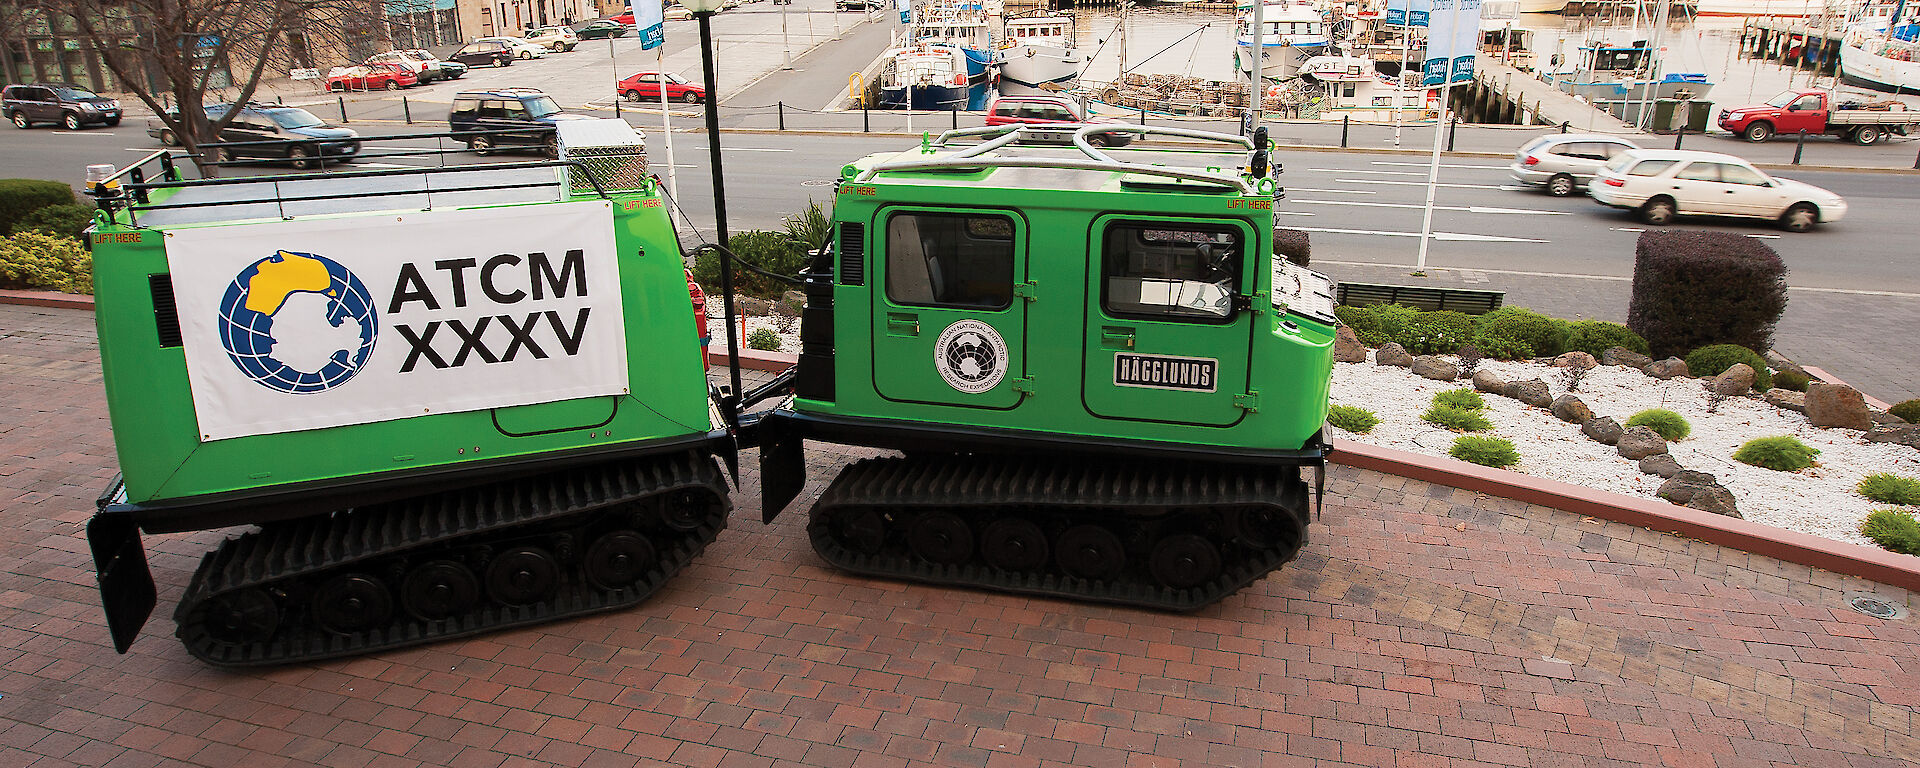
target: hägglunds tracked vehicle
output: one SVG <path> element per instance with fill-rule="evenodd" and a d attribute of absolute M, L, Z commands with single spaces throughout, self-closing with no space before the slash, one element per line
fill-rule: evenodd
<path fill-rule="evenodd" d="M 1273 206 L 1280 193 L 1268 171 L 1264 140 L 1169 129 L 1089 125 L 1064 150 L 1024 147 L 1025 128 L 956 130 L 909 152 L 872 155 L 845 168 L 836 188 L 833 247 L 808 269 L 794 402 L 759 421 L 766 519 L 772 520 L 804 486 L 803 442 L 812 440 L 901 450 L 905 457 L 868 459 L 848 467 L 813 504 L 807 531 L 819 555 L 840 568 L 867 574 L 1178 610 L 1210 605 L 1290 561 L 1307 539 L 1309 496 L 1301 468 L 1323 472 L 1334 319 L 1330 281 L 1273 256 Z M 1089 138 L 1121 130 L 1154 137 L 1226 143 L 1231 152 L 1136 154 L 1156 162 L 1115 160 Z"/>
<path fill-rule="evenodd" d="M 205 556 L 174 612 L 179 636 L 194 656 L 219 665 L 251 665 L 321 658 L 413 644 L 633 604 L 659 588 L 716 537 L 731 506 L 716 458 L 733 459 L 732 436 L 711 404 L 679 246 L 636 134 L 619 121 L 583 121 L 560 127 L 561 161 L 182 181 L 171 165 L 150 183 L 138 164 L 93 187 L 108 214 L 92 232 L 104 381 L 122 472 L 87 528 L 115 646 L 125 652 L 157 602 L 139 535 L 257 525 Z"/>

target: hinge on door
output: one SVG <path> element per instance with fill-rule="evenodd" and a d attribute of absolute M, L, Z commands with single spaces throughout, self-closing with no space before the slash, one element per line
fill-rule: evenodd
<path fill-rule="evenodd" d="M 1014 294 L 1029 301 L 1033 301 L 1037 300 L 1037 281 L 1029 281 L 1025 282 L 1014 284 Z"/>
<path fill-rule="evenodd" d="M 1235 407 L 1244 409 L 1251 413 L 1257 413 L 1259 409 L 1258 406 L 1259 392 L 1256 390 L 1243 394 L 1237 394 L 1233 396 L 1233 402 Z"/>
<path fill-rule="evenodd" d="M 1016 391 L 1024 393 L 1030 396 L 1036 394 L 1034 379 L 1030 377 L 1026 378 L 1016 378 L 1012 380 L 1012 386 Z"/>

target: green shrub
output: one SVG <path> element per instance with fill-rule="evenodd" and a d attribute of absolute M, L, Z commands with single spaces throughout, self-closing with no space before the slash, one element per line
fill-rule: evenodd
<path fill-rule="evenodd" d="M 1815 455 L 1820 454 L 1819 450 L 1807 445 L 1790 434 L 1752 439 L 1739 447 L 1733 455 L 1734 460 L 1751 465 L 1781 471 L 1796 471 L 1811 466 Z"/>
<path fill-rule="evenodd" d="M 1805 392 L 1811 382 L 1811 378 L 1805 374 L 1790 370 L 1785 370 L 1772 374 L 1772 382 L 1774 387 L 1801 392 Z"/>
<path fill-rule="evenodd" d="M 1920 480 L 1883 472 L 1869 475 L 1863 478 L 1857 486 L 1857 492 L 1869 499 L 1883 503 L 1906 505 L 1920 505 Z"/>
<path fill-rule="evenodd" d="M 12 233 L 16 225 L 30 213 L 49 206 L 75 204 L 76 198 L 70 186 L 62 182 L 30 179 L 0 179 L 0 233 Z"/>
<path fill-rule="evenodd" d="M 1437 406 L 1462 410 L 1479 411 L 1484 410 L 1486 406 L 1485 401 L 1480 393 L 1470 388 L 1458 388 L 1437 392 L 1432 398 L 1432 405 Z"/>
<path fill-rule="evenodd" d="M 1371 411 L 1354 406 L 1334 405 L 1330 407 L 1327 419 L 1332 426 L 1351 433 L 1362 434 L 1369 433 L 1379 422 L 1378 417 Z"/>
<path fill-rule="evenodd" d="M 1436 404 L 1428 409 L 1422 416 L 1423 420 L 1440 427 L 1457 431 L 1470 432 L 1484 431 L 1492 427 L 1491 422 L 1478 411 L 1447 407 Z"/>
<path fill-rule="evenodd" d="M 1532 358 L 1535 354 L 1534 348 L 1525 341 L 1504 337 L 1491 336 L 1477 333 L 1471 342 L 1481 353 L 1484 357 L 1502 360 L 1520 360 Z"/>
<path fill-rule="evenodd" d="M 782 344 L 781 340 L 777 333 L 768 328 L 758 328 L 748 334 L 745 344 L 748 349 L 767 351 L 780 351 Z"/>
<path fill-rule="evenodd" d="M 94 207 L 75 204 L 63 204 L 44 207 L 29 213 L 20 219 L 11 230 L 13 234 L 28 231 L 36 231 L 79 239 L 84 238 L 86 229 L 93 223 Z"/>
<path fill-rule="evenodd" d="M 1624 426 L 1628 428 L 1636 426 L 1646 426 L 1667 441 L 1679 441 L 1690 435 L 1690 425 L 1684 417 L 1673 411 L 1665 409 L 1647 409 L 1636 413 L 1627 420 Z"/>
<path fill-rule="evenodd" d="M 1309 233 L 1300 230 L 1276 228 L 1273 233 L 1274 245 L 1274 252 L 1289 261 L 1300 266 L 1309 266 L 1311 259 L 1311 247 Z"/>
<path fill-rule="evenodd" d="M 91 294 L 93 290 L 91 255 L 73 238 L 31 231 L 0 239 L 0 288 L 32 288 L 49 289 L 69 293 Z"/>
<path fill-rule="evenodd" d="M 1358 307 L 1337 307 L 1336 314 L 1340 320 L 1353 328 L 1358 338 L 1366 345 L 1376 347 L 1393 341 L 1402 336 L 1408 323 L 1420 314 L 1419 310 L 1401 305 L 1391 304 L 1377 304 Z"/>
<path fill-rule="evenodd" d="M 729 246 L 736 257 L 762 269 L 781 275 L 796 276 L 807 265 L 806 251 L 786 233 L 754 230 L 730 235 Z M 738 294 L 766 298 L 779 297 L 796 286 L 754 272 L 736 264 L 733 284 Z M 695 279 L 711 296 L 719 297 L 719 254 L 708 249 L 697 256 L 693 271 Z"/>
<path fill-rule="evenodd" d="M 1908 555 L 1920 555 L 1920 523 L 1911 511 L 1888 509 L 1879 509 L 1871 512 L 1862 522 L 1860 530 L 1862 534 L 1887 550 Z"/>
<path fill-rule="evenodd" d="M 1716 344 L 1733 344 L 1753 349 L 1768 349 L 1773 331 L 1787 304 L 1786 268 L 1780 256 L 1763 242 L 1737 233 L 1690 230 L 1642 233 L 1638 238 L 1627 326 L 1648 341 L 1653 358 L 1684 355 L 1689 350 Z"/>
<path fill-rule="evenodd" d="M 1475 336 L 1496 339 L 1507 339 L 1524 343 L 1531 348 L 1531 356 L 1555 356 L 1567 351 L 1570 323 L 1519 307 L 1504 307 L 1483 315 L 1476 325 Z"/>
<path fill-rule="evenodd" d="M 1398 342 L 1414 354 L 1437 354 L 1453 352 L 1473 338 L 1475 320 L 1471 315 L 1453 311 L 1422 312 L 1408 321 L 1398 336 L 1390 340 Z"/>
<path fill-rule="evenodd" d="M 1685 358 L 1690 375 L 1698 377 L 1718 376 L 1736 364 L 1744 363 L 1755 371 L 1754 388 L 1763 391 L 1772 387 L 1772 378 L 1764 358 L 1753 350 L 1733 344 L 1718 344 L 1693 350 Z"/>
<path fill-rule="evenodd" d="M 1640 336 L 1621 324 L 1595 320 L 1582 320 L 1571 323 L 1567 345 L 1568 351 L 1584 351 L 1599 359 L 1607 349 L 1617 346 L 1642 354 L 1649 353 L 1648 343 Z"/>
<path fill-rule="evenodd" d="M 1494 437 L 1464 435 L 1456 438 L 1449 450 L 1449 455 L 1457 459 L 1495 468 L 1507 467 L 1518 463 L 1520 458 L 1511 441 Z"/>
<path fill-rule="evenodd" d="M 783 220 L 784 231 L 789 238 L 798 243 L 803 250 L 816 250 L 826 248 L 832 232 L 832 224 L 830 218 L 819 202 L 810 199 L 807 208 L 797 213 L 786 216 Z"/>
<path fill-rule="evenodd" d="M 1913 399 L 1896 404 L 1889 409 L 1889 413 L 1910 423 L 1920 424 L 1920 399 Z"/>

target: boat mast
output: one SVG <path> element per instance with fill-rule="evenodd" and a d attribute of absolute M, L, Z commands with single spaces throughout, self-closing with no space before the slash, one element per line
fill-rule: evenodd
<path fill-rule="evenodd" d="M 1252 61 L 1250 76 L 1250 90 L 1248 136 L 1259 123 L 1264 105 L 1263 70 L 1265 44 L 1264 7 L 1267 0 L 1252 0 L 1253 8 L 1252 20 L 1253 28 L 1252 38 L 1253 42 Z"/>

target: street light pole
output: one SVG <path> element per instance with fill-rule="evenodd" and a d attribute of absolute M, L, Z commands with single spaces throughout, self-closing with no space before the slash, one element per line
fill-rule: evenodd
<path fill-rule="evenodd" d="M 728 243 L 723 171 L 717 105 L 720 94 L 717 84 L 710 23 L 711 17 L 721 8 L 722 0 L 693 0 L 686 5 L 693 11 L 699 27 L 706 95 L 704 99 L 705 121 L 708 138 L 714 201 L 716 238 L 719 245 L 720 277 L 723 305 L 728 321 L 726 325 L 731 391 L 727 407 L 729 412 L 741 396 L 738 335 L 732 319 L 735 315 L 732 279 L 732 261 Z"/>

